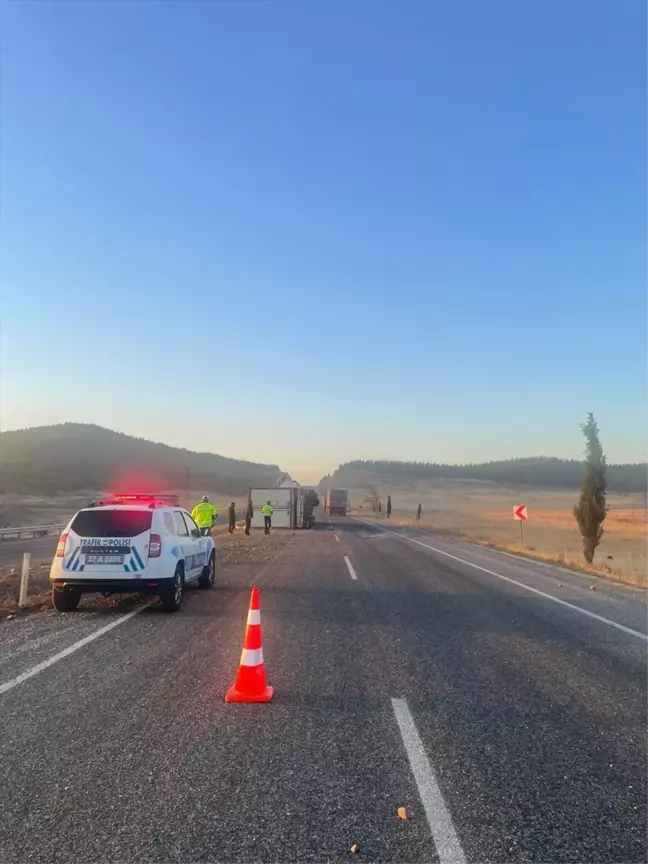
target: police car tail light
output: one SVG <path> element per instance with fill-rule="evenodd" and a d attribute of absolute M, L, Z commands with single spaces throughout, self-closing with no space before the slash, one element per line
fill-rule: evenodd
<path fill-rule="evenodd" d="M 151 534 L 150 538 L 149 547 L 149 558 L 153 558 L 160 557 L 162 546 L 162 541 L 160 535 L 155 534 Z"/>
<path fill-rule="evenodd" d="M 60 558 L 64 557 L 65 551 L 68 535 L 68 533 L 63 533 L 60 537 L 57 546 L 56 553 L 56 557 Z"/>

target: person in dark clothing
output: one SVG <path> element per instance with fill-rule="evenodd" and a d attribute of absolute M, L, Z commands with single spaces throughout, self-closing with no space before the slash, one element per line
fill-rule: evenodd
<path fill-rule="evenodd" d="M 233 501 L 229 506 L 228 510 L 229 524 L 228 530 L 230 534 L 233 534 L 236 526 L 236 519 L 235 504 Z"/>
<path fill-rule="evenodd" d="M 391 517 L 392 507 L 392 503 L 390 494 L 387 498 L 387 502 L 386 509 L 387 517 L 388 519 Z"/>
<path fill-rule="evenodd" d="M 417 507 L 416 516 L 416 522 L 420 521 L 422 510 L 421 504 L 419 503 Z"/>
<path fill-rule="evenodd" d="M 253 507 L 251 500 L 248 503 L 245 515 L 245 534 L 250 536 L 250 530 L 253 517 L 254 514 Z"/>

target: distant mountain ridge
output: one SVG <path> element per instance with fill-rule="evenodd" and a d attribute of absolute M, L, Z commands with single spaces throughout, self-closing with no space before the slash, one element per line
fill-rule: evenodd
<path fill-rule="evenodd" d="M 57 425 L 36 427 L 0 433 L 0 492 L 47 495 L 80 490 L 127 491 L 157 491 L 189 488 L 216 491 L 233 496 L 243 495 L 250 486 L 272 486 L 282 472 L 278 466 L 233 459 L 210 453 L 199 453 L 123 434 L 92 424 L 66 423 Z"/>
<path fill-rule="evenodd" d="M 421 481 L 440 479 L 463 481 L 485 481 L 512 485 L 579 489 L 583 467 L 582 461 L 547 457 L 530 458 L 520 458 L 482 463 L 458 465 L 446 465 L 434 463 L 392 461 L 388 460 L 356 460 L 341 464 L 333 474 L 325 476 L 320 482 L 320 487 L 363 488 L 373 485 L 409 486 Z M 608 484 L 610 491 L 623 492 L 645 492 L 648 484 L 648 465 L 644 463 L 608 464 Z"/>

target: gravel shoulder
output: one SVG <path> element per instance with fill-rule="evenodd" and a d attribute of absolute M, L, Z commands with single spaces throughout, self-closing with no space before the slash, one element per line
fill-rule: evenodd
<path fill-rule="evenodd" d="M 43 540 L 23 541 L 19 544 L 7 541 L 0 550 L 2 557 L 0 561 L 0 622 L 9 616 L 23 616 L 35 612 L 45 612 L 52 608 L 50 593 L 49 573 L 52 559 L 56 546 L 56 538 L 47 538 Z M 287 538 L 294 536 L 293 532 L 276 532 L 267 537 L 260 531 L 253 531 L 249 537 L 244 535 L 242 527 L 238 525 L 234 535 L 228 535 L 226 526 L 218 526 L 213 532 L 221 565 L 236 566 L 242 564 L 259 564 L 269 560 L 288 544 Z M 18 605 L 23 552 L 32 550 L 32 555 L 28 588 L 27 608 L 19 609 Z M 92 609 L 110 609 L 123 603 L 123 598 L 117 596 L 107 601 L 102 597 L 88 596 L 82 599 L 82 607 Z"/>

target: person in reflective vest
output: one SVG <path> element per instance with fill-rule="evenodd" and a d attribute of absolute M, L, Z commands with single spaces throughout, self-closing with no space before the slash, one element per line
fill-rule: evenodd
<path fill-rule="evenodd" d="M 210 535 L 212 527 L 217 514 L 216 508 L 210 502 L 208 496 L 203 496 L 202 501 L 193 508 L 191 515 L 198 526 L 202 535 Z"/>
<path fill-rule="evenodd" d="M 270 501 L 268 501 L 267 504 L 262 507 L 262 511 L 264 519 L 264 533 L 268 536 L 270 533 L 272 518 L 274 511 Z"/>

